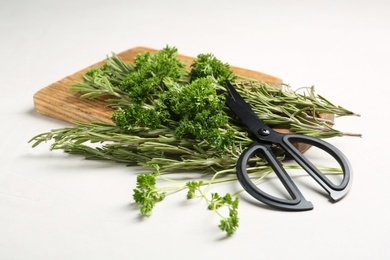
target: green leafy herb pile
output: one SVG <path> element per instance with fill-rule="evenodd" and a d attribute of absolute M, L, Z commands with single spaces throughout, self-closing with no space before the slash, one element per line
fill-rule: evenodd
<path fill-rule="evenodd" d="M 36 136 L 30 140 L 34 147 L 52 139 L 51 149 L 59 149 L 71 154 L 83 155 L 87 159 L 115 161 L 129 165 L 140 165 L 153 170 L 149 173 L 143 173 L 138 175 L 133 197 L 143 215 L 150 215 L 157 202 L 164 200 L 166 196 L 175 192 L 186 190 L 188 199 L 201 198 L 207 203 L 207 208 L 220 216 L 219 228 L 229 235 L 233 234 L 239 225 L 238 210 L 239 199 L 238 194 L 243 190 L 223 195 L 210 191 L 211 186 L 221 183 L 236 181 L 235 164 L 242 151 L 252 143 L 244 127 L 234 117 L 224 103 L 225 80 L 229 80 L 264 122 L 272 127 L 287 129 L 293 132 L 324 138 L 347 135 L 333 128 L 333 122 L 320 116 L 322 114 L 332 114 L 338 116 L 355 115 L 353 112 L 333 104 L 322 96 L 314 94 L 314 88 L 306 88 L 303 93 L 298 93 L 286 85 L 281 88 L 263 83 L 234 74 L 227 63 L 223 63 L 211 54 L 201 54 L 192 62 L 190 70 L 186 69 L 186 65 L 177 58 L 177 49 L 168 46 L 153 54 L 147 52 L 138 54 L 132 63 L 126 63 L 114 54 L 107 58 L 107 63 L 99 68 L 90 69 L 84 76 L 83 82 L 75 83 L 70 89 L 84 98 L 92 99 L 104 97 L 110 106 L 116 109 L 112 115 L 112 124 L 97 122 L 88 124 L 80 123 L 72 127 L 57 129 Z M 251 177 L 260 180 L 272 173 L 271 168 L 260 158 L 248 170 Z M 171 174 L 188 172 L 187 176 L 181 180 L 173 178 Z M 202 173 L 201 177 L 193 172 Z M 280 154 L 281 161 L 284 154 Z"/>

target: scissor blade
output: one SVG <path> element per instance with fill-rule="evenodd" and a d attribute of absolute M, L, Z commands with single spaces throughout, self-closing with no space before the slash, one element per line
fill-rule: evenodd
<path fill-rule="evenodd" d="M 250 112 L 255 115 L 254 111 L 252 110 L 250 106 L 241 96 L 233 86 L 227 79 L 226 81 L 226 85 L 227 89 L 230 94 L 232 99 L 237 103 L 244 109 L 248 111 L 246 112 Z"/>
<path fill-rule="evenodd" d="M 270 132 L 273 130 L 265 124 L 263 122 L 253 111 L 254 110 L 248 110 L 247 107 L 248 106 L 247 102 L 244 108 L 240 103 L 239 103 L 231 97 L 227 95 L 226 97 L 226 101 L 225 101 L 227 105 L 235 114 L 241 121 L 243 124 L 247 126 L 250 131 L 251 132 L 257 136 L 260 129 L 266 129 Z"/>
<path fill-rule="evenodd" d="M 270 132 L 273 130 L 265 124 L 256 114 L 251 107 L 242 97 L 228 80 L 226 80 L 226 86 L 228 91 L 231 95 L 226 95 L 226 103 L 229 107 L 237 116 L 241 120 L 244 125 L 246 125 L 253 134 L 258 135 L 259 129 L 266 129 Z"/>

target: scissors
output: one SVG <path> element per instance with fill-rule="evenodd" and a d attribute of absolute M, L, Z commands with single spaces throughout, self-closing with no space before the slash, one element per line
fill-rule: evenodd
<path fill-rule="evenodd" d="M 271 146 L 276 145 L 283 149 L 288 154 L 326 191 L 334 202 L 338 201 L 348 194 L 352 181 L 352 170 L 349 162 L 345 155 L 333 145 L 320 139 L 314 137 L 297 134 L 284 134 L 275 131 L 261 120 L 235 89 L 229 81 L 226 81 L 227 92 L 226 97 L 226 104 L 248 129 L 252 136 L 253 142 L 240 156 L 237 162 L 236 174 L 240 183 L 247 192 L 257 200 L 274 207 L 281 209 L 295 211 L 312 210 L 314 205 L 311 202 L 306 200 L 298 188 L 277 158 L 274 152 L 272 151 Z M 290 196 L 290 199 L 276 197 L 261 190 L 251 179 L 247 172 L 248 162 L 255 156 L 259 156 L 263 158 L 268 162 Z M 299 143 L 304 143 L 319 148 L 332 156 L 340 166 L 343 174 L 343 178 L 340 184 L 334 184 L 293 145 L 294 142 Z"/>

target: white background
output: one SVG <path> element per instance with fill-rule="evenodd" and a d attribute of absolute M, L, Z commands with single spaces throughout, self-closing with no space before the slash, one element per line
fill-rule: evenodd
<path fill-rule="evenodd" d="M 390 259 L 390 177 L 389 138 L 387 134 L 390 89 L 390 1 L 340 1 L 336 0 L 312 1 L 209 1 L 139 0 L 105 1 L 1 0 L 0 5 L 0 141 L 0 259 L 270 259 Z M 168 44 L 178 48 L 181 54 L 194 56 L 200 53 L 213 53 L 224 62 L 277 76 L 295 88 L 315 85 L 317 92 L 336 103 L 361 114 L 360 118 L 336 118 L 336 128 L 345 131 L 362 133 L 364 138 L 346 137 L 329 140 L 347 155 L 354 169 L 354 181 L 350 194 L 339 203 L 331 204 L 321 193 L 308 189 L 303 191 L 316 208 L 312 211 L 295 213 L 271 210 L 242 200 L 240 206 L 240 227 L 234 236 L 226 238 L 217 226 L 219 220 L 202 201 L 187 202 L 184 194 L 177 194 L 158 205 L 150 218 L 140 218 L 132 199 L 137 169 L 106 162 L 86 161 L 79 157 L 49 151 L 49 145 L 44 144 L 34 149 L 26 142 L 34 135 L 69 124 L 40 115 L 33 110 L 33 95 L 40 89 L 102 59 L 113 51 L 117 53 L 140 45 L 159 49 Z"/>

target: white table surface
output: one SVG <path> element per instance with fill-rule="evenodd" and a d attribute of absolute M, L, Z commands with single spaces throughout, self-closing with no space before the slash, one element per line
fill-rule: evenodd
<path fill-rule="evenodd" d="M 3 90 L 0 99 L 0 259 L 390 259 L 390 175 L 389 138 L 386 131 L 389 119 L 390 77 L 390 1 L 381 0 L 359 1 L 248 1 L 181 1 L 167 0 L 163 1 L 141 0 L 104 1 L 2 0 L 0 6 L 0 86 Z M 44 144 L 34 149 L 26 142 L 34 135 L 69 124 L 40 115 L 33 110 L 33 95 L 40 89 L 62 78 L 103 59 L 112 52 L 119 52 L 138 46 L 146 46 L 159 49 L 167 45 L 178 47 L 180 53 L 192 56 L 202 53 L 213 53 L 220 59 L 232 65 L 248 68 L 280 77 L 294 88 L 315 85 L 317 91 L 334 102 L 361 114 L 360 118 L 336 118 L 336 127 L 344 131 L 363 133 L 363 138 L 345 137 L 330 140 L 348 156 L 354 169 L 354 182 L 349 195 L 340 202 L 332 204 L 320 193 L 306 188 L 305 192 L 315 207 L 313 211 L 295 213 L 272 210 L 254 205 L 243 199 L 239 205 L 240 227 L 234 236 L 227 238 L 217 228 L 219 219 L 206 209 L 203 202 L 186 202 L 184 194 L 177 194 L 158 205 L 150 218 L 142 219 L 133 205 L 132 195 L 137 169 L 107 162 L 85 161 L 80 157 L 49 151 L 49 145 Z"/>

